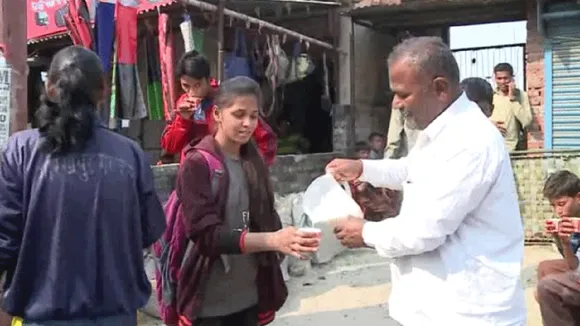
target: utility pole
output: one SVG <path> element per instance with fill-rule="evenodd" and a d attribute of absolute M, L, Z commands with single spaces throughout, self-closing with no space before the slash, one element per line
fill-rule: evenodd
<path fill-rule="evenodd" d="M 28 111 L 27 94 L 27 10 L 28 0 L 0 0 L 0 150 L 6 145 L 8 136 L 12 133 L 27 128 Z M 11 325 L 11 316 L 0 309 L 0 325 Z M 4 275 L 1 275 L 0 283 L 3 287 Z"/>
<path fill-rule="evenodd" d="M 0 147 L 4 147 L 8 135 L 27 128 L 28 117 L 27 78 L 28 71 L 27 60 L 27 10 L 28 0 L 0 0 Z"/>

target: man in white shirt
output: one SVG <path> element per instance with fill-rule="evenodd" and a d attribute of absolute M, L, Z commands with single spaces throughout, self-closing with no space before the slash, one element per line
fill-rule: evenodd
<path fill-rule="evenodd" d="M 458 66 L 452 53 L 440 38 L 420 37 L 406 40 L 395 48 L 389 57 L 390 85 L 395 95 L 393 107 L 401 108 L 422 130 L 413 149 L 407 157 L 397 160 L 353 160 L 337 159 L 328 164 L 327 171 L 341 181 L 360 180 L 377 186 L 404 190 L 404 197 L 400 214 L 396 217 L 379 222 L 366 222 L 360 219 L 348 218 L 337 223 L 335 233 L 344 245 L 353 248 L 367 246 L 375 249 L 379 255 L 391 259 L 392 292 L 389 302 L 390 316 L 405 326 L 460 326 L 523 326 L 526 322 L 526 309 L 520 278 L 524 238 L 515 185 L 509 157 L 501 135 L 476 104 L 472 102 L 461 92 Z"/>

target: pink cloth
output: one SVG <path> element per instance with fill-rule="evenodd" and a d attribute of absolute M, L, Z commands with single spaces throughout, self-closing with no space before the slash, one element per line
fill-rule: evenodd
<path fill-rule="evenodd" d="M 164 109 L 164 113 L 166 121 L 171 121 L 174 115 L 174 111 L 173 107 L 176 99 L 174 77 L 174 37 L 171 26 L 171 20 L 169 15 L 165 13 L 161 13 L 158 20 L 159 42 L 159 48 L 161 67 L 161 78 Z"/>

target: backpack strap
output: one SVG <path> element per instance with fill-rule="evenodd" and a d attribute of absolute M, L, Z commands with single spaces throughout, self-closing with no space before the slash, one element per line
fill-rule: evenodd
<path fill-rule="evenodd" d="M 198 149 L 199 153 L 201 153 L 208 165 L 209 169 L 211 186 L 213 195 L 215 200 L 217 200 L 217 196 L 219 189 L 219 183 L 220 179 L 224 172 L 222 163 L 212 154 L 204 150 Z M 227 255 L 221 255 L 220 257 L 224 267 L 226 275 L 231 269 L 229 261 Z M 192 245 L 191 241 L 188 245 Z M 188 256 L 186 255 L 184 258 Z"/>
<path fill-rule="evenodd" d="M 219 183 L 221 175 L 223 175 L 223 167 L 221 162 L 212 154 L 204 150 L 198 149 L 198 152 L 203 156 L 207 163 L 209 168 L 211 187 L 214 198 L 216 198 L 218 193 L 219 187 Z"/>

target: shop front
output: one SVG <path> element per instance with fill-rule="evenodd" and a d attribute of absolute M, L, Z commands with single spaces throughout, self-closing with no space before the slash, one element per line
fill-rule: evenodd
<path fill-rule="evenodd" d="M 538 5 L 538 27 L 545 39 L 544 48 L 545 93 L 544 114 L 545 133 L 544 144 L 546 149 L 560 150 L 565 149 L 580 149 L 580 18 L 580 4 L 575 1 L 559 2 L 544 2 L 540 1 Z"/>

